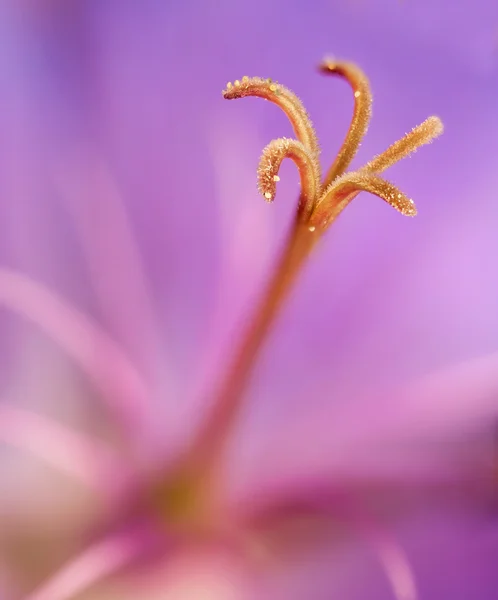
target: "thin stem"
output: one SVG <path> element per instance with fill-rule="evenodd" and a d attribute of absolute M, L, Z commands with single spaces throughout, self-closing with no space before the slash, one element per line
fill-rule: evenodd
<path fill-rule="evenodd" d="M 296 219 L 279 263 L 271 279 L 240 346 L 216 396 L 216 400 L 203 428 L 194 443 L 193 447 L 196 457 L 211 457 L 219 451 L 240 408 L 242 395 L 252 371 L 258 353 L 282 304 L 288 295 L 303 264 L 316 243 L 318 236 L 313 229 Z"/>

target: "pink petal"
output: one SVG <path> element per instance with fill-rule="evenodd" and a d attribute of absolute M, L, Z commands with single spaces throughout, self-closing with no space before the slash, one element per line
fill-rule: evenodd
<path fill-rule="evenodd" d="M 116 183 L 104 165 L 93 157 L 98 156 L 98 151 L 82 146 L 70 151 L 76 155 L 69 159 L 65 157 L 55 172 L 56 185 L 60 189 L 64 204 L 71 213 L 81 242 L 101 312 L 105 320 L 126 347 L 142 359 L 143 367 L 150 366 L 150 353 L 156 351 L 157 340 L 157 325 L 148 284 L 144 272 L 140 253 L 124 203 Z"/>
<path fill-rule="evenodd" d="M 22 274 L 3 268 L 0 272 L 0 303 L 35 323 L 60 345 L 90 378 L 110 406 L 116 416 L 129 433 L 131 439 L 135 439 L 143 423 L 144 414 L 149 396 L 146 383 L 120 347 L 96 324 L 88 317 L 53 292 Z"/>
<path fill-rule="evenodd" d="M 125 480 L 129 479 L 129 474 L 123 462 L 119 461 L 108 446 L 96 439 L 71 430 L 50 419 L 16 407 L 0 404 L 0 440 L 22 450 L 30 452 L 36 457 L 41 459 L 99 492 L 115 492 L 114 484 L 122 485 Z"/>
<path fill-rule="evenodd" d="M 391 585 L 396 600 L 416 600 L 418 596 L 416 589 L 415 579 L 409 562 L 402 548 L 390 535 L 386 530 L 373 520 L 363 508 L 357 503 L 353 506 L 349 501 L 340 517 L 346 517 L 347 524 L 352 525 L 359 537 L 363 538 L 376 554 Z"/>
<path fill-rule="evenodd" d="M 142 531 L 129 530 L 123 533 L 114 534 L 90 546 L 79 555 L 64 566 L 36 590 L 27 596 L 26 600 L 68 600 L 130 563 L 150 547 L 151 538 Z"/>
<path fill-rule="evenodd" d="M 490 477 L 490 464 L 496 456 L 493 437 L 498 409 L 498 354 L 492 354 L 440 371 L 401 388 L 361 396 L 339 390 L 322 403 L 322 409 L 287 415 L 285 426 L 273 430 L 266 438 L 260 433 L 255 447 L 238 449 L 237 466 L 244 486 L 252 487 L 257 479 L 259 490 L 291 485 L 306 481 L 327 480 L 331 482 L 388 480 L 409 483 L 472 481 Z"/>

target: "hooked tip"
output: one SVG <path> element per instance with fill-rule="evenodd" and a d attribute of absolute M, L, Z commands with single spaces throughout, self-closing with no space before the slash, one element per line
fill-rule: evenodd
<path fill-rule="evenodd" d="M 321 72 L 328 72 L 335 71 L 337 67 L 338 62 L 334 57 L 330 56 L 325 56 L 320 62 L 318 66 L 318 70 Z"/>

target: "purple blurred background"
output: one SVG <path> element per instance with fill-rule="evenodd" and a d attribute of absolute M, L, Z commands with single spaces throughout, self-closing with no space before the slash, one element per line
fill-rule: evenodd
<path fill-rule="evenodd" d="M 154 393 L 144 411 L 152 445 L 160 444 L 165 454 L 183 442 L 204 413 L 205 392 L 222 373 L 238 334 L 272 265 L 295 209 L 298 179 L 293 166 L 283 165 L 276 203 L 269 206 L 257 195 L 256 168 L 261 150 L 271 139 L 291 134 L 288 123 L 275 106 L 254 99 L 226 104 L 220 94 L 227 82 L 248 74 L 275 78 L 298 93 L 310 113 L 321 141 L 323 166 L 327 167 L 343 140 L 352 112 L 351 91 L 342 81 L 318 75 L 316 65 L 325 54 L 357 62 L 369 75 L 374 95 L 373 121 L 354 165 L 358 167 L 433 113 L 446 125 L 443 137 L 392 169 L 386 176 L 417 202 L 419 216 L 405 220 L 378 200 L 362 194 L 345 212 L 312 258 L 259 360 L 228 462 L 234 497 L 304 477 L 362 467 L 362 450 L 388 433 L 394 438 L 471 432 L 474 424 L 495 417 L 498 399 L 498 267 L 498 4 L 491 0 L 296 0 L 208 1 L 110 0 L 5 0 L 0 11 L 0 262 L 45 283 L 97 319 L 152 381 Z M 66 424 L 112 438 L 109 417 L 83 375 L 62 352 L 32 325 L 4 311 L 0 315 L 1 398 L 54 417 Z M 498 544 L 496 522 L 444 519 L 430 514 L 402 524 L 399 532 L 419 577 L 421 599 L 495 599 L 498 591 L 495 561 Z M 36 529 L 38 542 L 56 545 L 85 527 L 90 501 L 82 491 L 61 480 L 31 465 L 31 459 L 2 449 L 0 467 L 6 471 L 1 513 L 16 518 L 0 545 L 10 550 L 17 526 Z M 338 582 L 325 579 L 332 559 L 329 554 L 309 561 L 292 590 L 286 590 L 287 575 L 276 581 L 273 598 L 388 598 L 390 592 L 373 562 L 361 565 L 362 578 L 345 576 Z M 397 393 L 440 371 L 450 374 L 434 390 Z M 31 557 L 25 575 L 27 589 L 48 570 Z M 42 532 L 43 515 L 58 515 L 57 536 L 52 523 Z M 17 499 L 39 493 L 37 506 Z M 16 557 L 16 578 L 23 578 L 22 558 Z"/>

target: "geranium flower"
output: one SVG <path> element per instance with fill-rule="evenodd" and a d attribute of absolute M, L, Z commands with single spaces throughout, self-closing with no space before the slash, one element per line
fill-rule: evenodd
<path fill-rule="evenodd" d="M 19 199 L 22 218 L 5 213 L 24 228 L 12 236 L 15 243 L 27 242 L 0 270 L 0 296 L 4 306 L 40 326 L 76 365 L 74 372 L 57 353 L 55 370 L 48 359 L 55 349 L 27 332 L 29 342 L 43 345 L 34 355 L 43 375 L 36 377 L 23 340 L 20 369 L 6 381 L 0 428 L 2 439 L 49 461 L 89 489 L 87 501 L 81 489 L 68 498 L 67 484 L 42 475 L 63 499 L 64 515 L 40 492 L 29 505 L 49 522 L 36 545 L 28 520 L 20 530 L 14 507 L 18 495 L 4 494 L 6 594 L 38 600 L 78 597 L 137 596 L 182 598 L 297 597 L 345 593 L 342 579 L 354 573 L 368 574 L 359 549 L 365 545 L 379 558 L 396 598 L 416 598 L 415 567 L 402 549 L 403 527 L 451 511 L 458 523 L 488 507 L 494 487 L 491 415 L 495 412 L 492 356 L 405 385 L 404 381 L 456 356 L 427 348 L 417 330 L 409 328 L 411 280 L 386 303 L 393 282 L 383 280 L 379 261 L 364 254 L 344 267 L 341 248 L 371 246 L 373 233 L 388 216 L 362 204 L 361 228 L 354 231 L 351 221 L 335 220 L 360 191 L 374 193 L 403 214 L 415 215 L 414 203 L 380 173 L 441 132 L 440 120 L 432 116 L 361 168 L 349 169 L 370 120 L 370 88 L 363 71 L 350 63 L 328 59 L 320 66 L 326 74 L 339 75 L 352 86 L 355 107 L 351 127 L 330 169 L 321 178 L 318 141 L 303 105 L 289 89 L 274 81 L 244 76 L 228 84 L 222 95 L 227 99 L 258 95 L 280 106 L 291 122 L 295 138 L 277 137 L 265 147 L 258 169 L 259 190 L 267 201 L 292 193 L 281 161 L 290 157 L 297 165 L 302 186 L 297 209 L 276 201 L 277 225 L 269 223 L 262 205 L 248 204 L 240 216 L 222 204 L 219 215 L 227 221 L 216 234 L 215 203 L 197 196 L 206 186 L 191 125 L 199 125 L 191 95 L 210 92 L 212 73 L 166 72 L 155 89 L 156 61 L 150 62 L 168 19 L 172 50 L 178 46 L 173 23 L 183 15 L 148 3 L 135 7 L 67 5 L 56 3 L 2 9 L 12 29 L 5 54 L 16 67 L 4 101 L 6 197 Z M 251 141 L 251 131 L 207 121 L 215 171 L 231 197 L 248 175 L 235 155 L 243 141 Z M 398 222 L 385 220 L 386 256 L 395 254 L 387 273 L 405 273 L 413 256 L 400 238 Z M 387 308 L 394 345 L 383 344 L 374 322 L 376 302 Z M 55 404 L 36 412 L 19 407 L 19 397 L 29 392 L 49 398 Z M 302 306 L 297 295 L 286 305 L 297 279 L 314 292 Z M 88 424 L 76 431 L 42 415 L 48 409 L 70 420 Z M 350 278 L 351 300 L 333 295 L 326 281 L 344 286 Z M 429 206 L 427 191 L 441 185 L 430 173 L 423 176 L 422 201 Z M 192 111 L 192 124 L 178 119 L 177 101 Z M 388 94 L 400 116 L 410 112 L 395 94 Z M 8 489 L 19 487 L 19 466 L 6 480 Z M 12 563 L 33 582 L 19 587 Z M 132 54 L 137 63 L 125 61 L 131 33 L 135 35 Z M 71 301 L 54 290 L 62 283 L 77 300 Z M 142 227 L 141 243 L 134 242 L 132 222 Z M 353 263 L 367 279 L 351 279 Z M 336 258 L 337 268 L 318 257 L 328 248 L 325 258 Z M 416 297 L 423 302 L 428 290 L 421 285 Z M 161 85 L 172 103 L 162 105 Z M 31 547 L 36 568 L 31 567 L 26 547 Z M 383 594 L 380 583 L 366 594 Z M 178 135 L 166 142 L 160 130 Z M 166 231 L 156 238 L 157 222 Z M 138 248 L 152 260 L 143 263 Z M 171 147 L 168 163 L 160 158 Z M 298 328 L 288 326 L 298 316 Z"/>

